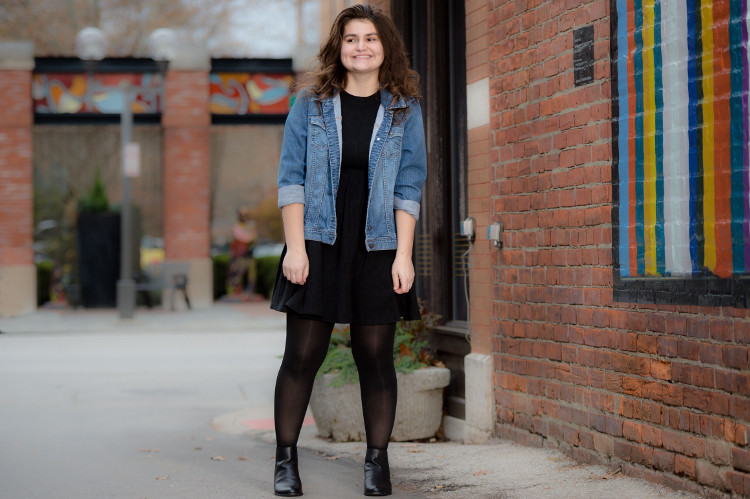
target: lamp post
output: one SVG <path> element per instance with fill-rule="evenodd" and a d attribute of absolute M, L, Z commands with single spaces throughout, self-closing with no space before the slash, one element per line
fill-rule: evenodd
<path fill-rule="evenodd" d="M 131 253 L 132 243 L 131 175 L 128 171 L 129 159 L 128 154 L 131 144 L 133 119 L 131 103 L 131 86 L 129 81 L 125 80 L 122 84 L 123 104 L 121 110 L 121 171 L 123 183 L 123 199 L 121 213 L 121 261 L 120 278 L 117 283 L 117 307 L 120 319 L 127 319 L 134 317 L 136 292 L 135 283 L 132 277 Z M 133 159 L 138 162 L 139 158 Z"/>
<path fill-rule="evenodd" d="M 135 310 L 136 287 L 132 274 L 132 225 L 131 178 L 136 176 L 139 169 L 140 153 L 137 144 L 132 143 L 132 130 L 133 124 L 131 83 L 126 79 L 121 83 L 122 103 L 120 116 L 121 132 L 121 171 L 123 186 L 123 198 L 121 212 L 121 254 L 120 277 L 117 283 L 117 306 L 119 317 L 124 319 L 133 318 Z M 79 57 L 83 62 L 89 75 L 93 75 L 97 64 L 106 55 L 107 45 L 107 37 L 100 29 L 93 27 L 86 27 L 76 35 L 76 50 Z M 148 43 L 151 54 L 162 74 L 166 71 L 168 61 L 174 58 L 177 46 L 176 33 L 170 29 L 162 28 L 156 30 L 149 36 Z"/>
<path fill-rule="evenodd" d="M 117 282 L 117 310 L 120 318 L 133 318 L 135 308 L 135 282 L 132 278 L 131 231 L 132 220 L 130 175 L 127 174 L 128 152 L 132 134 L 132 115 L 130 91 L 130 83 L 126 80 L 122 85 L 122 103 L 120 120 L 121 126 L 121 172 L 123 183 L 123 200 L 121 210 L 121 251 L 120 278 Z M 99 61 L 104 58 L 108 45 L 106 36 L 100 29 L 93 27 L 86 27 L 76 35 L 76 50 L 79 57 L 83 62 L 89 75 L 93 75 Z M 93 78 L 88 79 L 92 82 Z"/>
<path fill-rule="evenodd" d="M 106 36 L 103 31 L 95 27 L 85 27 L 76 35 L 75 42 L 75 47 L 78 57 L 82 60 L 87 76 L 86 92 L 84 98 L 84 103 L 90 108 L 92 87 L 94 82 L 93 77 L 98 63 L 103 59 L 106 54 L 108 43 Z"/>

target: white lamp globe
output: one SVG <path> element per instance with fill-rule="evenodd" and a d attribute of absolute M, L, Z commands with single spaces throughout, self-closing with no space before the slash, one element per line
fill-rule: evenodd
<path fill-rule="evenodd" d="M 148 38 L 148 44 L 149 52 L 152 58 L 157 61 L 170 61 L 175 58 L 177 51 L 177 36 L 174 30 L 167 28 L 159 28 L 152 32 Z"/>
<path fill-rule="evenodd" d="M 83 60 L 94 61 L 100 61 L 105 57 L 108 46 L 108 41 L 106 36 L 103 31 L 95 27 L 87 27 L 79 31 L 75 39 L 75 46 L 78 57 Z"/>

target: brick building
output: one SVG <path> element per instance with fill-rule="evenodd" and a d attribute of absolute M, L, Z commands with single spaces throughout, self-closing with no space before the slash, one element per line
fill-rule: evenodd
<path fill-rule="evenodd" d="M 34 311 L 37 302 L 34 229 L 39 222 L 74 223 L 76 199 L 88 191 L 98 170 L 114 205 L 122 199 L 119 114 L 122 98 L 121 81 L 128 80 L 133 90 L 134 138 L 141 146 L 141 173 L 131 180 L 134 203 L 140 208 L 141 232 L 164 240 L 165 260 L 189 263 L 189 294 L 195 306 L 209 306 L 213 300 L 211 247 L 229 241 L 239 206 L 253 208 L 273 201 L 284 118 L 290 106 L 294 76 L 291 59 L 210 59 L 205 51 L 191 47 L 171 61 L 165 71 L 150 59 L 124 58 L 104 59 L 92 70 L 76 58 L 34 58 L 31 44 L 22 42 L 0 43 L 0 86 L 3 90 L 0 114 L 0 215 L 0 315 L 7 316 Z"/>
<path fill-rule="evenodd" d="M 459 379 L 447 403 L 446 433 L 471 442 L 491 434 L 529 445 L 557 448 L 582 461 L 620 467 L 626 473 L 709 496 L 750 496 L 750 328 L 746 262 L 748 207 L 748 5 L 746 1 L 646 2 L 619 0 L 468 0 L 464 2 L 376 1 L 396 20 L 423 81 L 430 167 L 425 195 L 427 207 L 418 238 L 433 260 L 420 268 L 420 247 L 416 247 L 417 269 L 432 306 L 448 320 L 438 339 Z M 463 251 L 456 223 L 468 215 L 476 220 L 477 236 L 470 249 L 468 314 L 461 304 Z M 502 248 L 487 240 L 487 226 L 502 222 Z M 459 344 L 470 337 L 470 354 Z M 455 359 L 464 356 L 463 373 Z"/>
<path fill-rule="evenodd" d="M 390 13 L 403 34 L 414 66 L 422 75 L 429 169 L 415 251 L 419 293 L 445 319 L 436 336 L 437 349 L 455 375 L 448 393 L 444 429 L 449 437 L 471 442 L 495 435 L 529 445 L 556 448 L 582 461 L 622 468 L 623 472 L 712 497 L 750 495 L 750 323 L 747 286 L 748 206 L 748 1 L 641 2 L 626 0 L 398 0 L 371 1 Z M 29 156 L 24 146 L 29 117 L 21 111 L 0 118 L 0 141 L 21 134 L 0 156 L 3 212 L 31 201 L 24 183 Z M 0 252 L 0 270 L 10 275 L 29 273 L 26 225 L 2 218 L 0 232 L 12 242 Z M 458 231 L 459 222 L 468 216 L 476 221 L 476 239 L 470 244 Z M 170 139 L 188 145 L 187 136 L 203 141 L 200 130 L 172 130 Z M 502 223 L 501 247 L 488 240 L 487 227 Z M 20 69 L 0 73 L 29 86 L 27 74 Z M 205 127 L 205 117 L 189 117 L 195 127 Z M 170 223 L 180 224 L 179 212 Z"/>

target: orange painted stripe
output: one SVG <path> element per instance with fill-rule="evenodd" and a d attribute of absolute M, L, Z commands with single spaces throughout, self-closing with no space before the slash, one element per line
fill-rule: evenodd
<path fill-rule="evenodd" d="M 730 277 L 733 270 L 731 224 L 732 220 L 730 199 L 731 191 L 731 155 L 730 148 L 726 146 L 731 136 L 730 126 L 731 122 L 730 100 L 731 90 L 731 59 L 728 26 L 730 15 L 730 6 L 728 1 L 713 2 L 714 110 L 714 142 L 717 146 L 714 150 L 714 163 L 716 258 L 715 273 L 721 277 Z"/>

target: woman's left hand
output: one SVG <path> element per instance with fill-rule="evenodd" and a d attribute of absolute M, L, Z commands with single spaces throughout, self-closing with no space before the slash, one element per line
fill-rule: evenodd
<path fill-rule="evenodd" d="M 414 267 L 411 258 L 404 255 L 397 255 L 392 266 L 392 276 L 394 288 L 394 292 L 398 294 L 403 294 L 408 292 L 411 288 L 413 284 L 415 275 Z"/>

